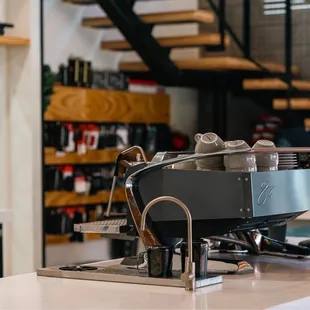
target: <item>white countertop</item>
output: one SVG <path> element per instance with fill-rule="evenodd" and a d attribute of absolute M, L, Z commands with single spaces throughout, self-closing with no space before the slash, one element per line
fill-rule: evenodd
<path fill-rule="evenodd" d="M 188 292 L 181 288 L 146 286 L 129 284 L 63 279 L 56 278 L 38 277 L 34 274 L 28 274 L 0 279 L 0 309 L 75 309 L 81 309 L 85 310 L 102 309 L 197 309 L 268 309 L 276 306 L 280 309 L 310 309 L 310 270 L 310 261 L 302 264 L 296 262 L 292 265 L 287 259 L 280 265 L 275 265 L 265 261 L 259 264 L 254 274 L 225 276 L 222 284 L 200 289 L 195 292 Z M 284 305 L 292 301 L 292 304 Z"/>

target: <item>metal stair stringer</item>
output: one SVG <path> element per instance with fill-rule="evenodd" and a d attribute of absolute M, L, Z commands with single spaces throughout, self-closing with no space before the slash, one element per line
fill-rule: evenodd
<path fill-rule="evenodd" d="M 153 73 L 157 82 L 164 85 L 168 84 L 173 85 L 177 85 L 180 78 L 181 72 L 171 60 L 169 56 L 169 51 L 161 46 L 152 35 L 150 25 L 144 24 L 133 10 L 134 1 L 130 0 L 95 0 L 108 16 L 116 27 L 119 29 L 126 39 Z"/>

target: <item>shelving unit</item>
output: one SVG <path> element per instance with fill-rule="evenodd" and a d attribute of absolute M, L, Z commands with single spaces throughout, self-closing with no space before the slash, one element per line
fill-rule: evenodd
<path fill-rule="evenodd" d="M 85 88 L 61 86 L 58 85 L 54 87 L 54 93 L 51 97 L 50 103 L 44 115 L 44 120 L 50 122 L 108 123 L 123 123 L 130 124 L 134 123 L 153 124 L 169 124 L 170 118 L 170 99 L 168 95 L 164 94 L 151 94 L 135 93 L 124 91 L 112 91 L 100 89 L 89 89 Z M 76 152 L 65 153 L 59 152 L 53 147 L 44 147 L 45 161 L 45 165 L 53 166 L 69 164 L 68 165 L 94 164 L 98 165 L 105 164 L 113 164 L 116 158 L 121 150 L 114 148 L 94 150 L 88 150 L 85 154 L 81 155 Z M 60 191 L 49 191 L 45 192 L 45 208 L 62 208 L 80 206 L 106 204 L 109 200 L 110 191 L 106 190 L 93 195 L 80 195 L 74 192 Z M 68 235 L 52 235 L 46 234 L 45 239 L 46 245 L 58 245 L 71 243 Z M 120 187 L 115 190 L 113 198 L 113 203 L 125 203 L 126 199 L 124 187 Z M 96 234 L 85 236 L 84 241 L 99 240 L 100 236 Z M 152 158 L 154 154 L 147 154 L 148 159 Z"/>

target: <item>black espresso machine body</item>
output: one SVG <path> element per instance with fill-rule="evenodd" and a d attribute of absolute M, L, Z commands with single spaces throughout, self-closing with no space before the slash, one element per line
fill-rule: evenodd
<path fill-rule="evenodd" d="M 149 169 L 153 164 L 154 168 L 160 161 L 168 162 L 178 155 L 171 153 L 162 153 L 155 156 L 151 164 L 138 163 L 127 170 L 126 177 L 126 184 L 133 174 L 139 176 L 130 181 L 136 204 L 141 213 L 149 202 L 160 196 L 172 196 L 182 201 L 189 209 L 192 215 L 193 239 L 205 238 L 216 235 L 221 235 L 236 231 L 258 229 L 283 224 L 309 210 L 310 206 L 310 193 L 308 188 L 310 183 L 310 170 L 306 169 L 260 172 L 236 172 L 214 171 L 185 170 L 173 169 L 166 165 L 158 169 Z M 166 201 L 157 203 L 156 207 L 150 209 L 147 218 L 147 225 L 162 244 L 168 244 L 175 243 L 176 238 L 187 238 L 187 222 L 185 214 L 180 207 L 170 202 Z M 130 212 L 128 212 L 127 224 L 135 226 Z M 135 229 L 131 234 L 137 233 Z M 147 172 L 138 174 L 143 171 Z"/>

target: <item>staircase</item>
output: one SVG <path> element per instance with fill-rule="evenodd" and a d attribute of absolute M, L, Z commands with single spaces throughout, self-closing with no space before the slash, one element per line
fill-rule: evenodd
<path fill-rule="evenodd" d="M 310 128 L 310 81 L 297 79 L 293 79 L 290 86 L 294 89 L 290 89 L 289 85 L 282 80 L 269 78 L 263 78 L 261 79 L 247 79 L 243 80 L 243 85 L 244 94 L 259 102 L 263 102 L 265 108 L 274 114 L 284 118 L 289 123 L 300 123 L 302 126 L 302 121 L 306 129 Z"/>
<path fill-rule="evenodd" d="M 304 111 L 310 111 L 310 81 L 304 81 L 298 78 L 299 72 L 298 68 L 292 64 L 291 55 L 291 11 L 287 0 L 287 9 L 285 29 L 287 38 L 286 47 L 286 59 L 285 64 L 269 62 L 259 62 L 251 57 L 250 40 L 250 0 L 244 2 L 239 10 L 243 10 L 243 43 L 239 40 L 227 23 L 225 17 L 225 0 L 219 0 L 217 6 L 209 0 L 210 8 L 205 10 L 200 9 L 159 13 L 151 13 L 138 15 L 133 11 L 134 0 L 63 0 L 64 2 L 79 5 L 98 5 L 104 10 L 108 17 L 98 17 L 84 18 L 81 22 L 83 27 L 97 29 L 118 28 L 124 36 L 125 40 L 104 40 L 99 47 L 103 50 L 122 51 L 136 51 L 143 61 L 121 62 L 118 69 L 133 78 L 146 79 L 154 79 L 159 83 L 165 86 L 183 86 L 207 89 L 215 93 L 213 102 L 215 123 L 214 131 L 225 137 L 226 107 L 226 96 L 228 92 L 252 98 L 261 105 L 274 113 L 283 116 L 283 111 L 288 111 L 295 117 L 301 118 L 310 114 Z M 152 36 L 152 28 L 157 25 L 181 24 L 196 23 L 200 25 L 217 25 L 217 31 L 203 34 L 156 37 Z M 188 48 L 191 47 L 198 47 L 207 51 L 207 57 L 172 60 L 170 56 L 172 50 L 176 48 Z M 241 48 L 242 57 L 219 56 L 213 54 L 224 51 L 233 41 Z M 160 4 L 165 0 L 158 0 Z M 213 52 L 210 57 L 209 52 Z"/>

